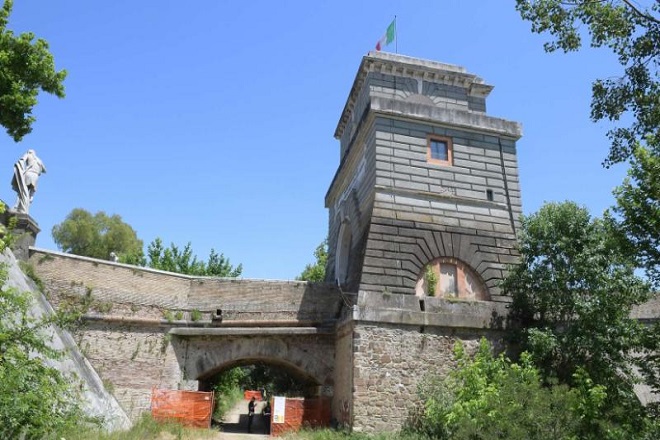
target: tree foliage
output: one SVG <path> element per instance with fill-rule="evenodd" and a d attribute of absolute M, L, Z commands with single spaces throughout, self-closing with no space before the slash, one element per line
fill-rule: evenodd
<path fill-rule="evenodd" d="M 591 46 L 608 48 L 616 56 L 623 70 L 620 76 L 596 80 L 592 86 L 591 118 L 595 121 L 608 120 L 616 123 L 616 127 L 608 132 L 611 143 L 610 152 L 604 164 L 608 165 L 627 160 L 638 146 L 645 146 L 655 151 L 660 152 L 660 84 L 658 80 L 658 56 L 660 52 L 660 4 L 654 1 L 650 8 L 644 8 L 640 3 L 626 0 L 576 0 L 572 1 L 558 0 L 517 0 L 517 8 L 523 19 L 531 22 L 533 32 L 550 34 L 554 39 L 544 44 L 546 52 L 561 50 L 566 52 L 580 50 L 584 38 L 588 37 Z M 627 125 L 623 121 L 632 121 Z"/>
<path fill-rule="evenodd" d="M 298 280 L 316 282 L 321 282 L 325 281 L 327 259 L 328 257 L 328 250 L 327 239 L 318 245 L 314 252 L 315 263 L 306 265 L 305 269 L 303 271 L 297 278 Z"/>
<path fill-rule="evenodd" d="M 194 275 L 220 277 L 230 277 L 234 278 L 240 276 L 242 272 L 242 265 L 232 266 L 229 259 L 222 254 L 218 254 L 214 249 L 211 250 L 207 261 L 200 260 L 193 254 L 191 243 L 187 243 L 185 247 L 181 249 L 172 242 L 169 247 L 164 247 L 162 240 L 157 238 L 149 244 L 147 251 L 147 258 L 146 265 L 152 268 L 172 272 Z"/>
<path fill-rule="evenodd" d="M 647 273 L 656 286 L 660 285 L 660 156 L 652 154 L 646 149 L 639 147 L 633 153 L 631 164 L 627 178 L 614 192 L 618 204 L 613 209 L 620 217 L 619 227 L 625 238 L 624 244 L 629 246 L 629 252 L 637 258 L 638 264 L 646 269 Z"/>
<path fill-rule="evenodd" d="M 523 353 L 518 363 L 514 363 L 503 355 L 494 356 L 490 344 L 483 338 L 475 355 L 470 358 L 460 342 L 454 347 L 456 367 L 444 380 L 432 375 L 425 378 L 417 389 L 424 408 L 410 418 L 409 428 L 430 438 L 459 440 L 532 439 L 597 439 L 600 432 L 608 432 L 610 436 L 601 438 L 613 438 L 626 432 L 603 417 L 606 395 L 605 387 L 593 383 L 583 371 L 578 372 L 575 382 L 579 385 L 571 389 L 565 385 L 544 386 L 540 371 L 535 367 L 529 354 Z"/>
<path fill-rule="evenodd" d="M 618 423 L 627 418 L 634 422 L 643 420 L 643 412 L 633 394 L 633 385 L 637 379 L 633 367 L 648 367 L 644 353 L 649 353 L 658 348 L 653 328 L 645 326 L 631 316 L 632 307 L 643 303 L 649 298 L 650 290 L 646 282 L 635 275 L 634 259 L 618 245 L 611 221 L 591 218 L 587 210 L 571 202 L 545 204 L 537 213 L 523 218 L 519 240 L 520 262 L 512 268 L 502 285 L 503 291 L 513 299 L 509 317 L 521 350 L 528 350 L 548 381 L 551 377 L 573 386 L 577 372 L 583 369 L 595 383 L 607 387 L 607 408 L 625 408 L 625 413 L 610 415 Z"/>
<path fill-rule="evenodd" d="M 32 130 L 32 124 L 35 120 L 31 110 L 37 103 L 37 97 L 40 90 L 64 98 L 64 89 L 63 82 L 66 76 L 66 70 L 56 71 L 53 57 L 49 50 L 48 43 L 42 39 L 35 39 L 35 35 L 29 32 L 18 35 L 7 29 L 8 20 L 13 6 L 13 0 L 4 0 L 0 13 L 0 125 L 6 128 L 8 134 L 17 142 Z"/>
<path fill-rule="evenodd" d="M 71 211 L 63 222 L 54 226 L 52 230 L 52 237 L 60 250 L 78 255 L 101 259 L 108 259 L 112 251 L 123 261 L 134 259 L 136 255 L 142 255 L 143 242 L 138 237 L 134 229 L 122 220 L 121 216 L 116 214 L 109 216 L 104 212 L 100 211 L 93 215 L 84 209 L 76 208 Z"/>

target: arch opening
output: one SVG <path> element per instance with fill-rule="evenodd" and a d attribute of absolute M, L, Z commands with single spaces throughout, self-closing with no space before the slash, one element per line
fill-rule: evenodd
<path fill-rule="evenodd" d="M 294 397 L 311 397 L 317 395 L 319 389 L 322 384 L 312 376 L 294 365 L 282 360 L 261 358 L 245 358 L 223 364 L 205 372 L 198 378 L 200 390 L 212 390 L 217 383 L 222 380 L 233 382 L 244 390 L 248 389 L 255 390 L 265 390 L 267 395 L 280 395 Z"/>
<path fill-rule="evenodd" d="M 426 264 L 418 276 L 415 291 L 416 296 L 432 296 L 451 299 L 476 300 L 486 301 L 491 299 L 486 286 L 481 277 L 468 265 L 462 261 L 451 257 L 442 257 L 433 260 Z"/>

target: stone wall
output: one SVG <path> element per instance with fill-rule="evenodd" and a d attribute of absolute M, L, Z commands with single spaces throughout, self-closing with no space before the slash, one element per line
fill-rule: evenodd
<path fill-rule="evenodd" d="M 469 352 L 474 352 L 482 336 L 501 348 L 502 330 L 502 317 L 506 310 L 502 303 L 450 301 L 435 298 L 425 298 L 423 311 L 418 298 L 408 295 L 360 293 L 352 314 L 354 329 L 352 341 L 352 417 L 353 429 L 358 432 L 380 432 L 397 430 L 404 425 L 414 405 L 418 404 L 417 386 L 424 377 L 431 374 L 442 377 L 454 367 L 453 352 L 454 344 L 460 340 Z M 340 352 L 348 348 L 337 345 L 338 356 L 346 356 Z M 335 389 L 340 389 L 343 385 L 337 382 Z"/>
<path fill-rule="evenodd" d="M 165 319 L 164 312 L 181 312 L 184 319 L 190 320 L 191 314 L 196 311 L 201 313 L 200 322 L 209 321 L 218 310 L 222 311 L 223 322 L 242 321 L 248 320 L 294 322 L 313 324 L 334 321 L 339 311 L 340 297 L 338 289 L 331 285 L 292 281 L 251 280 L 189 276 L 57 252 L 31 248 L 30 261 L 39 277 L 46 281 L 49 298 L 56 304 L 64 298 L 87 298 L 93 300 L 93 306 L 105 310 L 104 315 L 118 315 L 124 319 L 128 317 L 154 319 Z"/>
<path fill-rule="evenodd" d="M 329 224 L 328 281 L 338 280 L 345 290 L 413 294 L 427 264 L 440 258 L 453 258 L 475 271 L 487 292 L 485 297 L 504 302 L 497 286 L 508 264 L 516 261 L 516 232 L 519 228 L 522 209 L 515 141 L 521 136 L 520 124 L 485 114 L 486 99 L 493 87 L 461 67 L 385 53 L 371 53 L 363 58 L 335 133 L 340 142 L 340 163 L 326 196 L 326 206 L 330 209 Z M 447 141 L 449 162 L 429 160 L 429 140 L 433 135 Z"/>
<path fill-rule="evenodd" d="M 135 421 L 142 412 L 150 410 L 151 388 L 176 389 L 180 388 L 181 373 L 167 333 L 168 327 L 125 325 L 97 321 L 85 323 L 82 329 L 76 333 L 75 337 L 82 352 L 102 379 L 106 389 L 112 393 L 130 418 Z"/>
<path fill-rule="evenodd" d="M 243 361 L 262 361 L 276 364 L 319 387 L 325 386 L 332 390 L 334 371 L 334 335 L 332 331 L 342 303 L 337 289 L 332 286 L 292 281 L 242 280 L 187 276 L 45 250 L 31 249 L 30 262 L 44 285 L 45 295 L 55 308 L 74 306 L 84 311 L 82 324 L 74 336 L 79 348 L 130 418 L 134 420 L 143 412 L 149 409 L 152 388 L 177 389 L 197 389 L 198 382 L 223 369 L 232 367 Z"/>

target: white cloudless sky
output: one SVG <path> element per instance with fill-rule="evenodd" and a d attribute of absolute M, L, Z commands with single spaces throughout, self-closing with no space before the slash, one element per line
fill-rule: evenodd
<path fill-rule="evenodd" d="M 17 144 L 6 134 L 0 132 L 0 178 L 4 172 L 6 185 L 0 186 L 0 197 L 12 206 L 16 198 L 10 186 L 13 163 L 29 148 L 34 148 L 47 166 L 30 212 L 42 229 L 36 246 L 56 250 L 50 231 L 75 207 L 119 215 L 136 230 L 145 245 L 157 237 L 183 246 L 190 241 L 197 256 L 205 260 L 212 247 L 244 267 L 244 278 L 293 279 L 313 258 L 313 250 L 326 237 L 328 217 L 323 198 L 339 163 L 339 142 L 332 137 L 362 57 L 371 50 L 396 15 L 398 41 L 384 50 L 463 66 L 495 87 L 487 102 L 487 113 L 524 125 L 518 151 L 524 213 L 534 212 L 546 201 L 576 200 L 597 215 L 613 203 L 612 188 L 621 182 L 626 168 L 605 169 L 600 165 L 608 152 L 607 123 L 592 123 L 588 117 L 592 80 L 620 75 L 620 69 L 609 52 L 588 49 L 574 54 L 545 54 L 541 45 L 547 37 L 533 35 L 515 11 L 513 1 L 458 0 L 338 1 L 160 1 L 17 0 L 8 27 L 16 33 L 30 31 L 49 42 L 58 69 L 67 69 L 65 100 L 41 94 L 33 132 Z"/>

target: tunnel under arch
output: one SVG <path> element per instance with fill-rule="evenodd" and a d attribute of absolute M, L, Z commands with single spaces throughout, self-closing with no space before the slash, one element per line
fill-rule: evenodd
<path fill-rule="evenodd" d="M 334 385 L 334 339 L 332 335 L 314 334 L 307 335 L 299 334 L 254 334 L 246 335 L 198 336 L 194 337 L 176 338 L 172 341 L 181 369 L 183 380 L 198 381 L 200 386 L 220 372 L 237 366 L 253 364 L 258 362 L 278 367 L 309 384 L 326 390 Z"/>
<path fill-rule="evenodd" d="M 293 387 L 301 391 L 300 397 L 306 397 L 318 395 L 322 384 L 317 381 L 317 379 L 297 367 L 279 359 L 263 358 L 247 358 L 229 362 L 206 372 L 198 378 L 198 387 L 200 391 L 210 391 L 215 378 L 222 373 L 238 367 L 263 365 L 272 368 L 294 380 L 298 386 Z"/>

